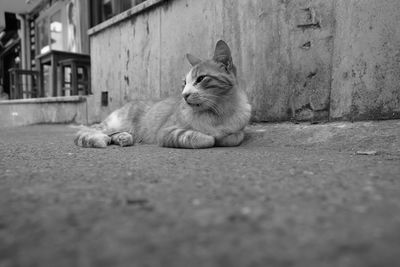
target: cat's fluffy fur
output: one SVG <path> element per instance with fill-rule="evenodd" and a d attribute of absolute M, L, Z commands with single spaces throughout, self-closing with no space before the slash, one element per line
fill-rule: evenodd
<path fill-rule="evenodd" d="M 236 69 L 233 64 L 230 49 L 223 40 L 217 42 L 213 59 L 203 61 L 187 53 L 187 58 L 192 67 L 184 80 L 182 96 L 174 98 L 168 98 L 159 102 L 143 102 L 137 101 L 129 103 L 109 115 L 102 123 L 81 129 L 76 135 L 75 142 L 78 146 L 87 147 L 105 147 L 110 144 L 117 144 L 123 146 L 132 145 L 136 142 L 153 143 L 166 147 L 187 148 L 207 148 L 215 146 L 238 146 L 244 138 L 243 128 L 248 124 L 251 113 L 251 108 L 246 95 L 238 86 L 236 75 Z"/>

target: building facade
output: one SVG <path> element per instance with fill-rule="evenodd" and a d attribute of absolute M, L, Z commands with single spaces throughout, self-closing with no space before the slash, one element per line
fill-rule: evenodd
<path fill-rule="evenodd" d="M 230 45 L 238 72 L 239 82 L 249 96 L 253 109 L 253 121 L 283 121 L 287 120 L 310 121 L 380 119 L 400 118 L 400 18 L 400 2 L 396 0 L 289 0 L 283 1 L 243 0 L 126 0 L 122 1 L 112 0 L 68 0 L 50 1 L 41 1 L 27 14 L 19 14 L 17 18 L 24 22 L 18 29 L 21 47 L 9 51 L 21 54 L 18 64 L 21 68 L 35 69 L 39 55 L 55 49 L 90 55 L 91 93 L 76 99 L 82 106 L 84 115 L 76 114 L 70 121 L 89 123 L 100 121 L 113 110 L 120 107 L 128 101 L 139 99 L 157 99 L 180 93 L 182 76 L 190 69 L 184 55 L 189 52 L 203 58 L 209 58 L 218 39 L 223 39 Z M 54 97 L 61 91 L 51 89 L 51 73 L 43 75 L 45 96 Z"/>

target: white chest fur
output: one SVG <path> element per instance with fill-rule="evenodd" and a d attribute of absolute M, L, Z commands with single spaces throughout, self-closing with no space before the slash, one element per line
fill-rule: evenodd
<path fill-rule="evenodd" d="M 234 103 L 229 103 L 235 107 L 234 111 L 224 116 L 217 116 L 211 113 L 203 113 L 195 114 L 188 112 L 185 117 L 186 122 L 188 122 L 193 129 L 206 134 L 216 137 L 221 137 L 237 132 L 241 130 L 248 124 L 251 114 L 251 106 L 248 102 L 246 95 L 242 92 L 240 92 L 237 99 Z"/>

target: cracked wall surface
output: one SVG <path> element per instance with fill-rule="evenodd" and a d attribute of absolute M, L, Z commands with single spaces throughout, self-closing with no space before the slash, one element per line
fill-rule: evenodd
<path fill-rule="evenodd" d="M 211 57 L 216 40 L 223 39 L 231 46 L 234 62 L 237 67 L 240 86 L 246 90 L 253 107 L 253 120 L 258 121 L 311 120 L 379 118 L 398 115 L 400 107 L 399 76 L 400 2 L 396 0 L 349 0 L 251 0 L 247 1 L 235 0 L 176 0 L 166 1 L 155 7 L 142 12 L 91 35 L 92 81 L 94 96 L 90 106 L 90 117 L 93 122 L 103 118 L 111 111 L 132 100 L 139 99 L 157 99 L 180 93 L 182 77 L 190 68 L 184 56 L 188 52 L 203 58 Z M 101 106 L 101 92 L 108 92 L 108 106 Z"/>

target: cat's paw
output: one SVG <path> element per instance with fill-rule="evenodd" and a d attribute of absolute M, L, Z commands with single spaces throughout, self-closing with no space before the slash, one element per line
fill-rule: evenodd
<path fill-rule="evenodd" d="M 120 132 L 122 133 L 117 133 L 111 136 L 111 142 L 122 147 L 128 146 L 132 146 L 134 143 L 133 137 L 130 133 L 126 132 Z"/>
<path fill-rule="evenodd" d="M 242 131 L 241 131 L 222 137 L 216 139 L 216 146 L 229 147 L 233 146 L 237 146 L 241 144 L 244 138 L 244 132 Z"/>
<path fill-rule="evenodd" d="M 191 147 L 194 148 L 210 148 L 214 146 L 215 144 L 215 138 L 212 136 L 202 134 L 196 137 L 192 142 Z"/>
<path fill-rule="evenodd" d="M 111 141 L 110 137 L 100 132 L 90 131 L 81 131 L 79 132 L 78 132 L 74 140 L 75 144 L 82 147 L 99 148 L 104 148 L 108 145 L 109 145 Z"/>

